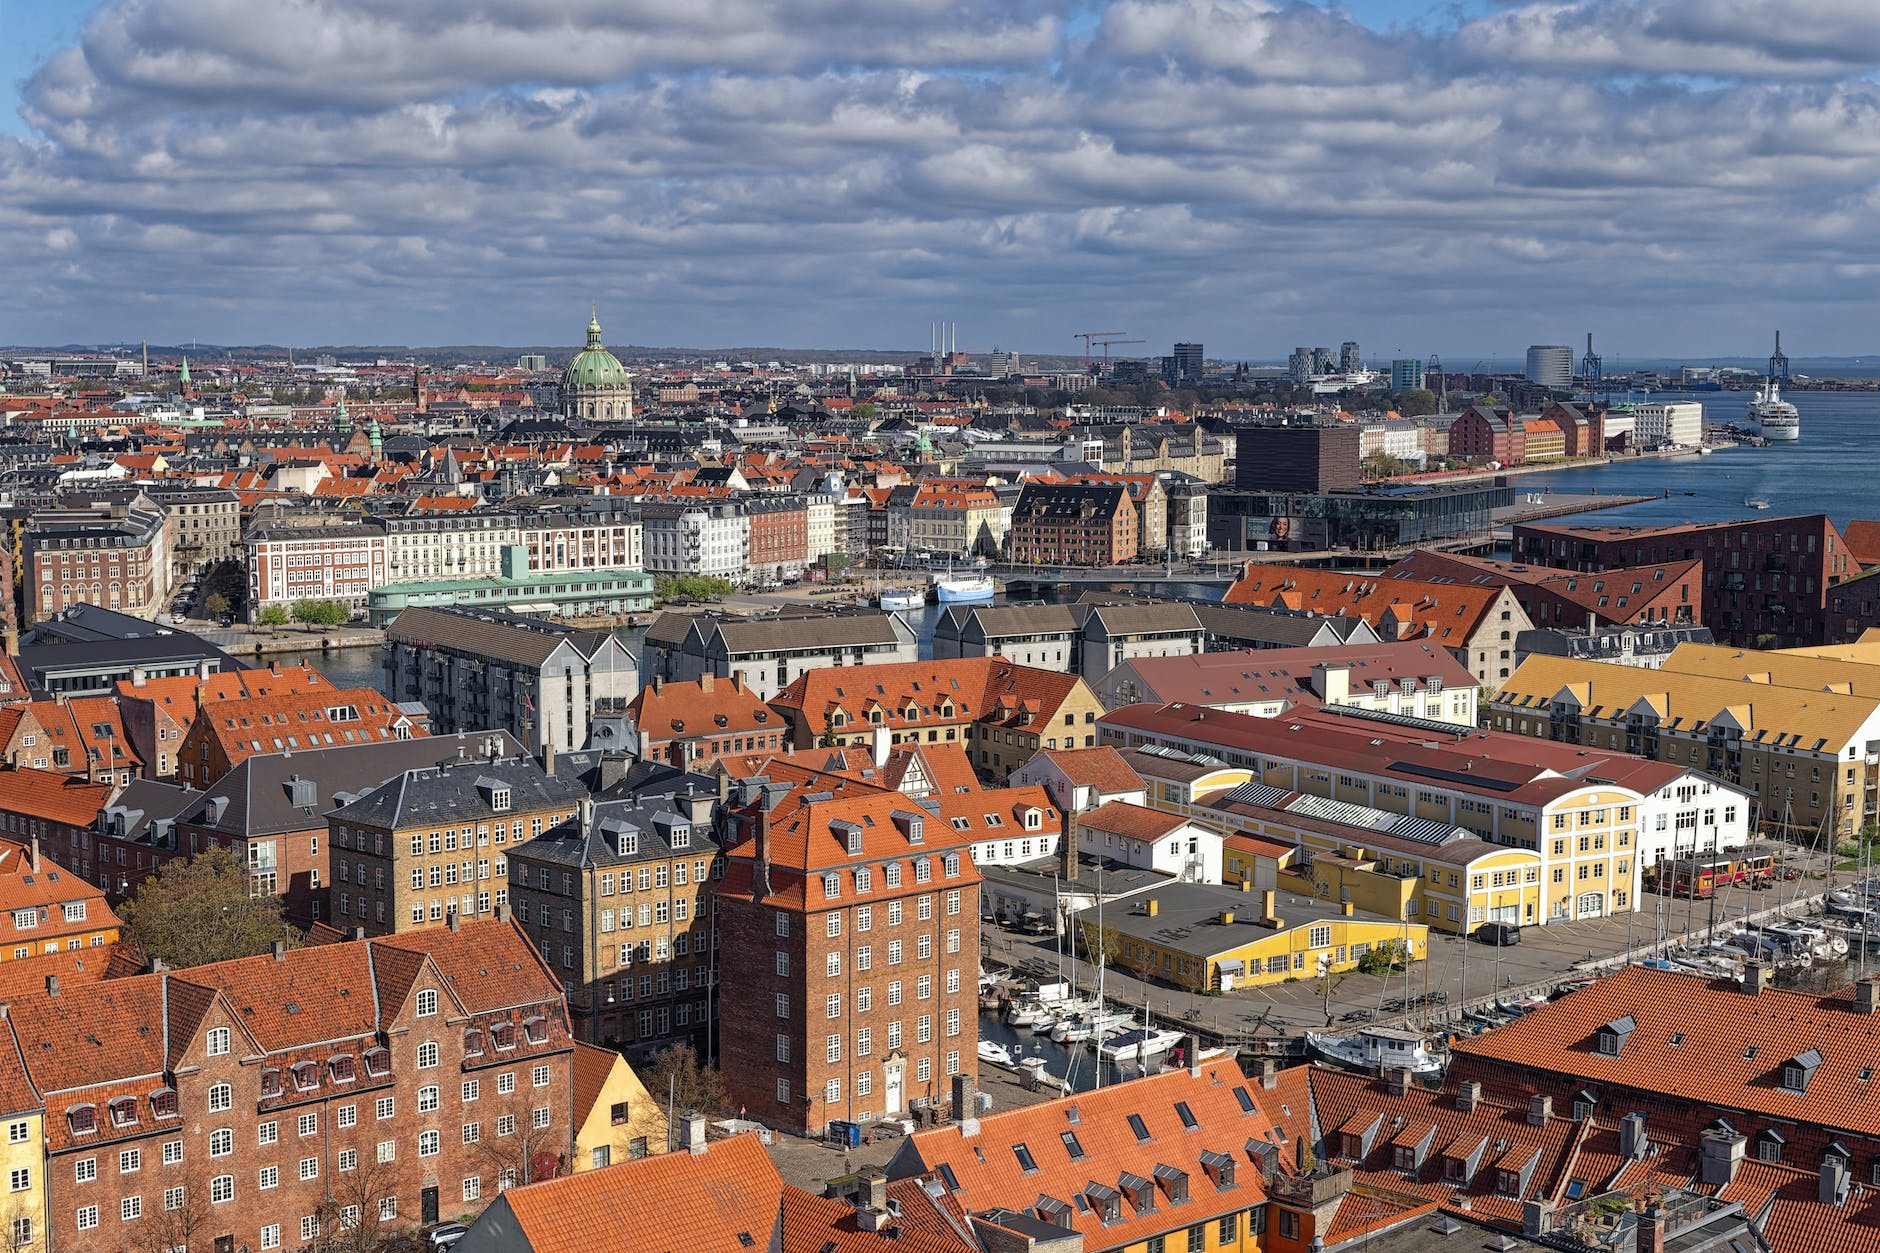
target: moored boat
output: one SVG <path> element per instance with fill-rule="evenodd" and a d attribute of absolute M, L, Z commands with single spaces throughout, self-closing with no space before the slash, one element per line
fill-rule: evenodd
<path fill-rule="evenodd" d="M 1341 1067 L 1373 1073 L 1407 1068 L 1414 1075 L 1439 1075 L 1446 1068 L 1446 1058 L 1428 1049 L 1426 1037 L 1420 1033 L 1381 1027 L 1365 1028 L 1352 1036 L 1337 1036 L 1312 1032 L 1306 1032 L 1307 1048 L 1324 1060 Z"/>

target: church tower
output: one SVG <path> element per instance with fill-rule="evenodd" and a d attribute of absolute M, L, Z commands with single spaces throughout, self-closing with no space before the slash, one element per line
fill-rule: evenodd
<path fill-rule="evenodd" d="M 570 360 L 562 375 L 561 400 L 564 415 L 571 419 L 596 423 L 626 421 L 632 418 L 632 396 L 630 378 L 618 359 L 604 347 L 596 311 L 588 324 L 586 346 Z"/>

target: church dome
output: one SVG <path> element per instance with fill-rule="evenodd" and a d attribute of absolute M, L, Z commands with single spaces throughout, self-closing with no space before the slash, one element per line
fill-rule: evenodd
<path fill-rule="evenodd" d="M 595 316 L 588 325 L 586 347 L 571 359 L 562 374 L 562 386 L 565 391 L 600 388 L 610 389 L 627 387 L 629 380 L 627 372 L 615 356 L 606 350 L 602 343 L 600 324 Z"/>

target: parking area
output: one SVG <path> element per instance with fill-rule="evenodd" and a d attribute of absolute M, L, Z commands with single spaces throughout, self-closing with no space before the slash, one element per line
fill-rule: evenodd
<path fill-rule="evenodd" d="M 1106 997 L 1130 1006 L 1143 1007 L 1172 1026 L 1190 1023 L 1214 1038 L 1235 1043 L 1256 1034 L 1296 1036 L 1301 1031 L 1366 1020 L 1434 1020 L 1455 1015 L 1465 1004 L 1479 1005 L 1534 989 L 1623 960 L 1632 960 L 1687 940 L 1703 943 L 1710 934 L 1725 940 L 1744 918 L 1773 910 L 1807 912 L 1826 887 L 1826 858 L 1799 852 L 1792 858 L 1799 875 L 1761 890 L 1734 886 L 1705 901 L 1645 895 L 1637 912 L 1522 929 L 1517 944 L 1501 948 L 1432 931 L 1429 959 L 1388 977 L 1349 972 L 1326 983 L 1312 977 L 1209 995 L 1141 979 L 1114 965 L 1103 973 Z M 1019 935 L 986 925 L 981 946 L 987 963 L 1052 978 L 1061 969 L 1086 990 L 1094 986 L 1096 970 L 1089 962 L 1058 954 L 1055 938 Z"/>

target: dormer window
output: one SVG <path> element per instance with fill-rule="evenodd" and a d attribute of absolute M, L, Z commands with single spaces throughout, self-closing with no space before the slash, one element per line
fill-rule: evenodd
<path fill-rule="evenodd" d="M 121 1097 L 111 1101 L 108 1107 L 112 1126 L 117 1129 L 138 1125 L 139 1119 L 136 1099 L 132 1097 Z"/>
<path fill-rule="evenodd" d="M 1520 1194 L 1522 1186 L 1522 1177 L 1520 1171 L 1506 1170 L 1497 1170 L 1497 1192 L 1507 1196 L 1516 1196 Z"/>
<path fill-rule="evenodd" d="M 1023 815 L 1023 825 L 1026 830 L 1037 830 L 1042 827 L 1043 815 L 1041 810 L 1034 808 L 1027 808 Z"/>
<path fill-rule="evenodd" d="M 484 1037 L 483 1032 L 480 1028 L 472 1027 L 464 1031 L 463 1046 L 463 1051 L 466 1056 L 481 1056 L 484 1051 Z"/>
<path fill-rule="evenodd" d="M 914 876 L 916 883 L 928 883 L 931 879 L 931 859 L 924 857 L 914 859 Z"/>
<path fill-rule="evenodd" d="M 676 850 L 681 849 L 686 849 L 690 847 L 690 826 L 679 826 L 672 829 L 669 842 L 671 847 Z"/>
<path fill-rule="evenodd" d="M 872 890 L 872 870 L 868 867 L 857 867 L 854 872 L 855 890 L 857 894 L 866 894 Z"/>
<path fill-rule="evenodd" d="M 293 1066 L 293 1074 L 296 1090 L 304 1092 L 319 1087 L 319 1066 L 313 1062 L 301 1062 Z"/>
<path fill-rule="evenodd" d="M 523 1025 L 524 1036 L 530 1044 L 540 1044 L 546 1042 L 548 1032 L 547 1027 L 547 1021 L 545 1017 L 537 1016 L 526 1020 Z"/>
<path fill-rule="evenodd" d="M 840 895 L 840 875 L 835 873 L 828 873 L 822 876 L 824 898 L 830 900 L 838 899 Z"/>
<path fill-rule="evenodd" d="M 96 1115 L 96 1107 L 91 1104 L 82 1104 L 70 1108 L 67 1112 L 68 1126 L 74 1135 L 92 1134 L 97 1130 Z"/>
<path fill-rule="evenodd" d="M 355 1061 L 351 1055 L 342 1055 L 331 1058 L 328 1063 L 329 1076 L 334 1083 L 343 1083 L 352 1082 L 356 1077 Z"/>
<path fill-rule="evenodd" d="M 495 1048 L 500 1051 L 512 1050 L 515 1046 L 515 1029 L 512 1023 L 498 1023 L 491 1027 L 491 1039 Z"/>
<path fill-rule="evenodd" d="M 1811 1048 L 1784 1064 L 1781 1070 L 1781 1084 L 1786 1091 L 1805 1094 L 1813 1075 L 1822 1063 L 1822 1056 L 1819 1051 Z"/>
<path fill-rule="evenodd" d="M 278 1096 L 282 1090 L 282 1075 L 280 1070 L 269 1068 L 261 1071 L 260 1082 L 261 1093 L 264 1098 Z"/>
<path fill-rule="evenodd" d="M 1600 1027 L 1596 1033 L 1596 1045 L 1599 1053 L 1606 1056 L 1615 1057 L 1620 1055 L 1630 1034 L 1636 1029 L 1636 1022 L 1632 1015 L 1626 1014 Z"/>
<path fill-rule="evenodd" d="M 367 1076 L 371 1078 L 382 1078 L 389 1075 L 391 1058 L 388 1050 L 382 1047 L 376 1047 L 368 1050 L 364 1055 L 363 1062 Z"/>
<path fill-rule="evenodd" d="M 152 1093 L 149 1098 L 153 1116 L 157 1118 L 173 1118 L 178 1116 L 179 1110 L 177 1093 L 172 1088 L 163 1088 Z"/>

